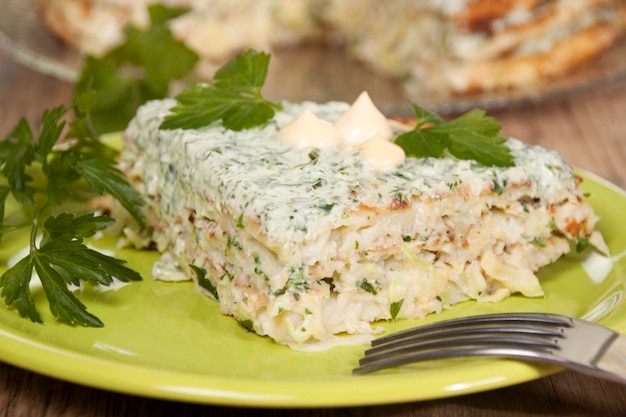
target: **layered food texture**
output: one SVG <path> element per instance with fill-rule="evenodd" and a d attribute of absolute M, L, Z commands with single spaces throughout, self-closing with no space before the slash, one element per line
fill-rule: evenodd
<path fill-rule="evenodd" d="M 226 129 L 217 121 L 206 128 L 163 130 L 158 128 L 176 101 L 163 99 L 142 106 L 126 131 L 120 167 L 148 202 L 145 208 L 149 228 L 129 237 L 142 246 L 154 245 L 163 254 L 153 269 L 157 280 L 194 280 L 198 288 L 219 303 L 220 312 L 233 317 L 250 329 L 295 349 L 324 349 L 335 344 L 360 343 L 378 331 L 377 321 L 421 318 L 466 300 L 496 302 L 516 293 L 533 298 L 544 294 L 535 272 L 569 252 L 578 241 L 602 245 L 602 238 L 594 229 L 597 219 L 578 187 L 580 178 L 553 152 L 509 138 L 506 143 L 515 158 L 515 167 L 486 167 L 466 159 L 397 157 L 395 148 L 375 147 L 376 153 L 396 155 L 388 165 L 366 158 L 372 140 L 357 143 L 343 138 L 316 144 L 288 141 L 284 133 L 304 112 L 337 127 L 357 106 L 344 103 L 283 103 L 283 107 L 267 125 L 238 132 Z M 357 123 L 375 118 L 369 115 L 349 118 Z M 390 122 L 381 130 L 407 127 Z"/>
<path fill-rule="evenodd" d="M 559 78 L 604 52 L 622 37 L 626 30 L 626 0 L 511 0 L 493 2 L 486 0 L 401 0 L 393 1 L 309 0 L 296 2 L 283 0 L 139 0 L 48 0 L 39 2 L 44 21 L 54 33 L 81 50 L 93 54 L 102 54 L 122 41 L 125 26 L 129 23 L 141 27 L 150 24 L 146 6 L 155 3 L 188 8 L 189 12 L 171 21 L 171 28 L 175 36 L 200 55 L 199 72 L 209 74 L 235 54 L 247 48 L 270 50 L 311 42 L 320 42 L 344 45 L 348 53 L 380 72 L 404 81 L 409 92 L 432 90 L 457 94 L 504 90 L 532 85 L 543 80 Z"/>

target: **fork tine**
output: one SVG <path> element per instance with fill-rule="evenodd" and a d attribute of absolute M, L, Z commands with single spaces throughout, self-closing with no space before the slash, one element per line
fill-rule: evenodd
<path fill-rule="evenodd" d="M 429 338 L 452 331 L 456 334 L 474 334 L 481 330 L 501 333 L 515 331 L 520 333 L 537 334 L 544 334 L 556 337 L 562 333 L 560 327 L 572 327 L 573 323 L 565 317 L 553 314 L 535 313 L 504 313 L 496 314 L 469 316 L 433 323 L 390 334 L 372 341 L 372 346 L 381 346 L 387 344 L 404 343 L 405 340 L 412 341 Z"/>
<path fill-rule="evenodd" d="M 365 357 L 360 360 L 359 366 L 353 370 L 353 374 L 365 374 L 387 368 L 418 362 L 458 357 L 479 356 L 496 356 L 514 358 L 539 359 L 537 358 L 550 359 L 550 353 L 548 350 L 536 349 L 526 346 L 516 345 L 509 342 L 504 343 L 481 344 L 469 345 L 453 345 L 442 347 L 433 347 L 426 349 L 414 351 L 410 350 L 400 354 L 394 355 L 379 356 L 370 358 Z"/>
<path fill-rule="evenodd" d="M 377 344 L 366 350 L 364 360 L 372 360 L 377 357 L 394 355 L 412 350 L 423 349 L 427 349 L 433 347 L 443 347 L 462 344 L 467 345 L 485 345 L 512 344 L 512 343 L 539 348 L 554 348 L 555 344 L 554 341 L 562 337 L 562 333 L 558 332 L 550 333 L 528 333 L 513 331 L 505 331 L 502 329 L 497 329 L 497 333 L 490 330 L 479 330 L 472 333 L 466 332 L 449 331 L 427 336 L 426 337 L 406 338 L 397 343 Z"/>
<path fill-rule="evenodd" d="M 564 337 L 563 330 L 575 326 L 568 317 L 553 314 L 535 313 L 505 313 L 464 317 L 430 324 L 391 334 L 372 341 L 372 347 L 365 351 L 365 355 L 359 362 L 360 366 L 353 371 L 356 374 L 364 374 L 388 367 L 421 361 L 463 356 L 489 355 L 532 358 L 549 358 L 553 352 L 559 349 L 558 341 Z"/>
<path fill-rule="evenodd" d="M 489 340 L 498 337 L 503 340 L 515 339 L 521 343 L 536 343 L 541 340 L 559 338 L 563 336 L 562 328 L 554 326 L 540 326 L 535 323 L 505 322 L 504 325 L 498 322 L 489 321 L 466 324 L 462 326 L 433 326 L 426 329 L 414 329 L 401 335 L 394 334 L 390 337 L 386 337 L 372 341 L 372 346 L 367 353 L 372 353 L 405 346 L 417 347 L 422 344 L 461 342 L 470 338 L 474 339 L 479 338 Z"/>

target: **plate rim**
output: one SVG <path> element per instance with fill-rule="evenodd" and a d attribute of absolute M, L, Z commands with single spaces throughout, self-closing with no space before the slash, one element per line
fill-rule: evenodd
<path fill-rule="evenodd" d="M 91 388 L 155 399 L 179 401 L 209 405 L 258 407 L 263 408 L 319 408 L 380 405 L 431 400 L 492 390 L 534 380 L 563 371 L 557 365 L 525 363 L 511 359 L 476 358 L 462 364 L 477 372 L 465 379 L 447 385 L 444 389 L 433 387 L 416 393 L 410 383 L 415 381 L 416 375 L 439 372 L 441 369 L 421 370 L 417 373 L 397 373 L 325 378 L 293 379 L 253 379 L 246 377 L 220 377 L 153 368 L 98 358 L 68 349 L 58 348 L 26 338 L 16 337 L 0 320 L 0 361 L 41 375 Z M 120 379 L 132 379 L 140 377 L 142 384 L 126 384 L 119 389 Z M 316 383 L 315 396 L 303 394 Z M 497 375 L 503 366 L 508 367 L 507 375 Z M 67 360 L 78 361 L 73 367 L 67 368 Z M 46 359 L 40 358 L 42 351 L 47 353 Z M 348 381 L 352 387 L 345 390 Z M 345 395 L 336 395 L 338 389 Z M 287 391 L 283 389 L 288 385 L 292 387 Z M 50 361 L 49 355 L 53 356 L 54 361 Z M 116 372 L 110 373 L 112 367 Z"/>

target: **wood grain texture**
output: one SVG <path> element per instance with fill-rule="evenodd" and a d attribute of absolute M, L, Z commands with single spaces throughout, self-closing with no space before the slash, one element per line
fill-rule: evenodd
<path fill-rule="evenodd" d="M 249 415 L 330 417 L 341 416 L 363 417 L 392 416 L 398 417 L 445 416 L 475 417 L 580 416 L 626 416 L 626 387 L 567 371 L 532 382 L 488 392 L 447 399 L 385 406 L 330 409 L 257 409 L 198 405 L 142 398 L 94 389 L 60 381 L 17 368 L 0 362 L 0 417 L 26 417 L 35 416 L 58 417 L 177 416 L 181 417 L 226 416 L 236 417 Z M 523 107 L 490 112 L 503 124 L 505 134 L 558 151 L 570 164 L 592 172 L 622 187 L 626 188 L 626 81 L 565 97 Z M 24 117 L 36 126 L 43 110 L 70 101 L 73 85 L 39 74 L 12 62 L 0 53 L 0 138 L 5 136 L 20 118 Z"/>

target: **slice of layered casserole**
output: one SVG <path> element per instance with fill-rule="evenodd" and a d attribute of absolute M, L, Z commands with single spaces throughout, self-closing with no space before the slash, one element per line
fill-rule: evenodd
<path fill-rule="evenodd" d="M 157 280 L 193 279 L 201 291 L 216 299 L 223 314 L 230 315 L 257 333 L 298 350 L 327 347 L 335 343 L 361 342 L 376 331 L 375 321 L 423 317 L 465 300 L 498 301 L 516 292 L 533 298 L 543 294 L 535 272 L 567 253 L 576 242 L 602 242 L 594 228 L 597 218 L 577 187 L 580 180 L 556 153 L 509 138 L 506 143 L 516 161 L 513 167 L 485 167 L 473 161 L 450 158 L 403 158 L 390 140 L 379 135 L 362 142 L 345 137 L 376 119 L 345 103 L 286 103 L 267 125 L 242 131 L 227 130 L 218 122 L 201 129 L 158 129 L 175 100 L 154 101 L 142 106 L 124 134 L 121 167 L 134 186 L 147 198 L 148 240 L 163 254 L 153 270 Z M 307 114 L 322 124 L 314 128 L 304 123 L 301 133 L 324 132 L 317 142 L 288 139 L 294 122 Z M 380 129 L 392 131 L 393 123 Z"/>

